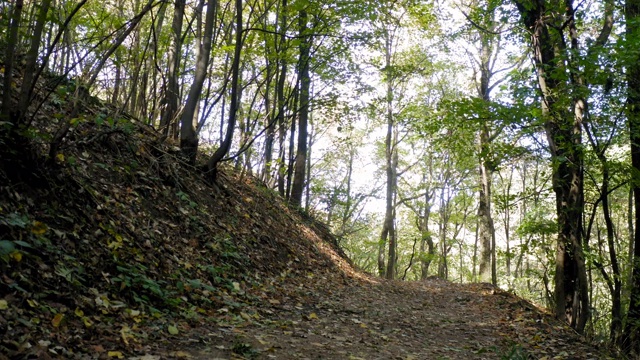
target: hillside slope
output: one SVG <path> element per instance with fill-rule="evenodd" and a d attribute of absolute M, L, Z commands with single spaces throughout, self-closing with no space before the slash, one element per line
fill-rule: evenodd
<path fill-rule="evenodd" d="M 65 114 L 63 107 L 49 103 L 36 122 L 30 150 L 4 148 L 0 160 L 0 360 L 33 358 L 54 359 L 272 358 L 281 359 L 446 359 L 539 358 L 584 359 L 606 358 L 565 327 L 527 302 L 486 285 L 457 285 L 436 279 L 421 283 L 384 282 L 354 271 L 325 227 L 287 207 L 273 192 L 249 177 L 223 170 L 217 188 L 205 182 L 197 170 L 183 163 L 153 129 L 125 117 L 111 117 L 117 110 L 92 99 L 73 128 L 54 163 L 44 162 L 44 144 Z"/>
<path fill-rule="evenodd" d="M 2 297 L 0 304 L 0 354 L 20 354 L 39 342 L 63 347 L 62 357 L 83 349 L 84 341 L 98 339 L 116 327 L 132 322 L 131 326 L 151 321 L 169 324 L 181 319 L 196 322 L 221 315 L 218 310 L 225 308 L 236 314 L 246 305 L 278 289 L 270 285 L 294 276 L 325 273 L 336 277 L 351 272 L 347 261 L 338 255 L 330 233 L 321 225 L 287 208 L 274 193 L 249 178 L 242 178 L 232 173 L 220 175 L 219 187 L 211 187 L 196 170 L 180 161 L 152 129 L 125 118 L 111 119 L 103 115 L 109 108 L 98 103 L 87 104 L 83 120 L 76 123 L 55 164 L 45 164 L 43 146 L 38 143 L 50 129 L 43 127 L 33 143 L 33 154 L 14 149 L 5 150 L 1 157 L 0 176 L 0 293 Z M 127 335 L 120 338 L 127 343 Z"/>

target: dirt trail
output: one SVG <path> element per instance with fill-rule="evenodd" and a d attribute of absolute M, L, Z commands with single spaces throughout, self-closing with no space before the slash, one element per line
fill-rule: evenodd
<path fill-rule="evenodd" d="M 201 329 L 194 329 L 191 339 L 200 338 L 207 345 L 182 355 L 198 359 L 456 359 L 603 359 L 607 357 L 600 353 L 563 325 L 530 304 L 488 284 L 461 285 L 435 279 L 420 283 L 381 282 L 331 289 L 321 292 L 308 288 L 299 288 L 299 297 L 281 301 L 272 300 L 268 309 L 258 310 L 261 315 L 259 321 L 248 321 L 241 325 L 212 327 L 206 335 Z M 182 343 L 178 347 L 183 348 L 188 344 Z M 183 353 L 177 352 L 174 356 L 179 357 Z"/>

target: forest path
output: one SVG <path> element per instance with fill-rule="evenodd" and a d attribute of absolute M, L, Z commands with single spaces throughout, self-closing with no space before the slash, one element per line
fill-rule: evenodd
<path fill-rule="evenodd" d="M 210 329 L 193 329 L 190 339 L 198 338 L 207 343 L 205 347 L 172 354 L 199 359 L 451 359 L 601 359 L 605 357 L 562 324 L 525 301 L 487 284 L 474 284 L 462 285 L 435 279 L 424 282 L 373 282 L 366 284 L 344 286 L 336 289 L 299 286 L 298 297 L 269 300 L 266 308 L 258 309 L 260 316 L 249 317 L 243 313 L 246 322 L 239 324 L 221 324 Z M 173 344 L 184 349 L 188 344 Z"/>

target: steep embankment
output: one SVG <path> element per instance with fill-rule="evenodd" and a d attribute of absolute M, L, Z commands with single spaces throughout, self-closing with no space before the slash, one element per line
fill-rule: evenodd
<path fill-rule="evenodd" d="M 324 274 L 331 277 L 342 277 L 351 271 L 346 261 L 337 254 L 326 229 L 285 206 L 273 192 L 249 178 L 223 172 L 217 188 L 206 183 L 199 172 L 182 162 L 152 129 L 125 118 L 110 118 L 116 110 L 93 101 L 85 103 L 85 112 L 76 120 L 54 164 L 45 164 L 43 145 L 66 115 L 64 106 L 44 105 L 48 109 L 36 121 L 32 148 L 28 154 L 21 149 L 5 150 L 1 157 L 0 180 L 0 353 L 13 357 L 32 354 L 68 357 L 74 353 L 95 351 L 86 345 L 103 342 L 105 351 L 133 351 L 140 343 L 180 334 L 182 324 L 198 325 L 213 319 L 256 314 L 244 308 L 280 291 L 279 284 L 290 278 Z M 120 342 L 116 347 L 105 346 L 110 341 Z M 163 330 L 156 334 L 147 327 Z"/>
<path fill-rule="evenodd" d="M 455 359 L 532 358 L 592 359 L 604 357 L 560 323 L 519 298 L 484 285 L 457 285 L 435 279 L 422 283 L 383 282 L 356 273 L 333 245 L 331 234 L 322 226 L 286 207 L 273 192 L 250 178 L 224 170 L 218 188 L 206 183 L 198 171 L 180 161 L 154 130 L 127 118 L 113 117 L 117 110 L 93 100 L 84 104 L 83 115 L 73 121 L 72 129 L 53 165 L 44 163 L 45 145 L 66 115 L 67 93 L 59 92 L 55 102 L 47 102 L 30 135 L 31 150 L 5 149 L 0 164 L 0 360 L 31 358 L 127 358 L 150 359 L 174 358 L 379 359 Z"/>

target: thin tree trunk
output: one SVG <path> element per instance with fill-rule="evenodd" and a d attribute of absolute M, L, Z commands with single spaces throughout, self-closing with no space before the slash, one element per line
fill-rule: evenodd
<path fill-rule="evenodd" d="M 182 26 L 184 17 L 185 5 L 185 0 L 175 0 L 174 7 L 174 11 L 172 23 L 172 46 L 170 47 L 169 54 L 167 74 L 167 87 L 164 96 L 164 100 L 165 108 L 160 121 L 160 129 L 165 137 L 169 136 L 169 132 L 171 128 L 171 123 L 176 119 L 179 103 L 179 85 L 178 81 L 182 48 Z"/>
<path fill-rule="evenodd" d="M 289 200 L 291 195 L 293 171 L 295 162 L 295 136 L 297 129 L 297 123 L 296 118 L 297 112 L 291 112 L 290 133 L 288 148 L 288 163 L 286 163 L 286 190 L 285 199 Z M 293 109 L 298 109 L 299 93 L 299 84 L 297 84 L 294 90 Z"/>
<path fill-rule="evenodd" d="M 287 18 L 286 14 L 287 8 L 287 0 L 282 0 L 282 5 L 280 13 L 280 21 L 279 25 L 280 37 L 278 52 L 278 58 L 280 68 L 276 91 L 278 135 L 279 145 L 279 157 L 277 178 L 278 192 L 284 199 L 286 195 L 285 181 L 286 153 L 285 141 L 286 137 L 285 109 L 286 105 L 285 90 L 285 86 L 287 74 L 287 64 L 285 50 L 287 22 Z"/>
<path fill-rule="evenodd" d="M 3 100 L 1 114 L 3 120 L 13 122 L 16 126 L 18 123 L 17 118 L 11 114 L 14 104 L 12 98 L 12 87 L 13 77 L 14 57 L 17 47 L 20 23 L 23 7 L 23 0 L 16 0 L 13 6 L 13 11 L 10 20 L 8 35 L 7 46 L 5 54 L 4 67 Z"/>
<path fill-rule="evenodd" d="M 299 102 L 300 106 L 298 120 L 298 137 L 294 171 L 293 183 L 291 189 L 290 203 L 297 207 L 301 206 L 302 197 L 304 189 L 305 180 L 308 144 L 308 125 L 309 115 L 310 85 L 311 81 L 309 72 L 310 66 L 310 54 L 311 40 L 307 27 L 308 15 L 306 10 L 300 10 L 299 15 L 300 56 L 299 60 L 300 94 Z"/>
<path fill-rule="evenodd" d="M 242 0 L 235 0 L 236 14 L 236 33 L 234 55 L 232 67 L 231 96 L 229 119 L 226 135 L 222 144 L 207 162 L 207 167 L 209 174 L 209 178 L 214 184 L 217 180 L 217 168 L 220 162 L 229 151 L 231 147 L 239 106 L 239 102 L 242 90 L 239 82 L 240 78 L 240 65 L 243 42 L 243 18 L 242 16 L 243 4 Z"/>
<path fill-rule="evenodd" d="M 36 69 L 40 45 L 42 41 L 42 35 L 45 23 L 47 22 L 47 16 L 51 2 L 51 0 L 44 0 L 40 2 L 40 8 L 30 41 L 30 47 L 26 57 L 26 63 L 18 106 L 17 114 L 18 118 L 18 122 L 21 122 L 27 111 L 32 93 L 31 90 L 34 86 L 33 82 L 35 81 L 34 73 Z"/>
<path fill-rule="evenodd" d="M 395 278 L 396 258 L 396 240 L 395 217 L 394 201 L 397 188 L 396 184 L 397 180 L 397 148 L 397 131 L 393 111 L 394 90 L 393 85 L 392 63 L 393 39 L 389 29 L 386 30 L 385 37 L 385 62 L 386 68 L 389 74 L 387 74 L 386 107 L 387 132 L 385 141 L 386 199 L 385 214 L 382 233 L 380 241 L 382 245 L 388 244 L 388 252 L 385 276 L 388 280 Z"/>
<path fill-rule="evenodd" d="M 200 41 L 196 62 L 195 74 L 189 92 L 180 121 L 180 147 L 183 154 L 189 163 L 194 164 L 196 159 L 198 146 L 198 139 L 194 121 L 196 117 L 196 113 L 207 72 L 211 50 L 212 42 L 213 29 L 215 21 L 216 6 L 217 0 L 208 0 L 202 37 Z M 211 173 L 211 179 L 215 179 L 215 166 L 211 166 L 212 159 L 216 158 L 215 152 L 207 165 L 208 169 Z M 235 115 L 231 115 L 230 120 L 235 120 Z M 222 150 L 222 146 L 217 149 Z M 214 161 L 215 165 L 218 162 Z"/>

